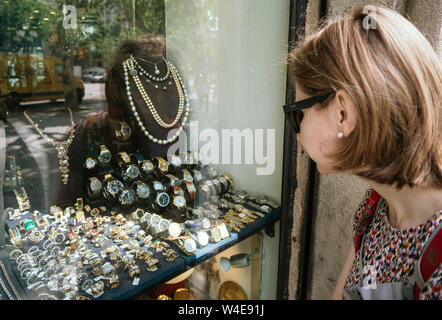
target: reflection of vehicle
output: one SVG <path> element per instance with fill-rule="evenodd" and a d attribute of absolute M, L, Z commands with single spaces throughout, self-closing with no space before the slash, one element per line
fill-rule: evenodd
<path fill-rule="evenodd" d="M 104 68 L 96 67 L 92 67 L 92 68 L 85 70 L 85 71 L 82 78 L 84 82 L 99 83 L 104 83 L 105 81 L 105 70 Z"/>
<path fill-rule="evenodd" d="M 61 59 L 53 56 L 41 56 L 30 54 L 0 53 L 0 96 L 12 110 L 16 109 L 21 101 L 35 101 L 64 99 L 64 93 L 62 73 L 63 66 Z M 84 86 L 80 78 L 74 77 L 75 84 L 77 91 L 78 102 L 81 103 L 84 96 Z"/>

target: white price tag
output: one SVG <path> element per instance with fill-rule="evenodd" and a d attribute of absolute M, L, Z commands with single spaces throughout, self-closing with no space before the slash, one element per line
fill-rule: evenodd
<path fill-rule="evenodd" d="M 140 278 L 135 278 L 133 281 L 133 285 L 136 286 L 139 284 Z"/>
<path fill-rule="evenodd" d="M 105 259 L 107 256 L 105 252 L 101 251 L 100 254 L 103 259 Z"/>

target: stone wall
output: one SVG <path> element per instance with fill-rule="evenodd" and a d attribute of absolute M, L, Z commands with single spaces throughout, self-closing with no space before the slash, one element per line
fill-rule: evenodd
<path fill-rule="evenodd" d="M 334 289 L 346 256 L 351 245 L 351 237 L 352 219 L 354 211 L 360 202 L 367 187 L 366 183 L 354 176 L 337 174 L 329 175 L 322 175 L 318 173 L 315 185 L 313 213 L 313 230 L 311 246 L 308 288 L 307 299 L 329 299 Z M 401 0 L 368 1 L 354 0 L 327 0 L 327 16 L 337 15 L 359 5 L 381 4 L 394 9 L 410 19 L 425 35 L 434 46 L 440 57 L 442 52 L 442 34 L 441 29 L 442 13 L 440 0 Z M 294 218 L 294 224 L 292 232 L 292 251 L 290 264 L 289 299 L 295 299 L 297 294 L 299 271 L 299 257 L 304 244 L 301 243 L 301 225 L 304 220 L 308 186 L 308 176 L 309 164 L 308 157 L 298 145 L 298 165 L 297 172 L 298 188 L 295 193 Z M 319 13 L 319 0 L 308 0 L 306 31 L 308 33 L 315 29 L 318 23 Z"/>

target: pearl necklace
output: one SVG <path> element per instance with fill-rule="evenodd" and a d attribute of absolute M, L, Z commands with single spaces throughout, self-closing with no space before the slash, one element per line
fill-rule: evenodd
<path fill-rule="evenodd" d="M 133 56 L 134 55 L 130 55 L 130 59 L 136 66 L 140 71 L 140 73 L 146 76 L 150 79 L 157 82 L 163 82 L 169 77 L 170 73 L 169 65 L 168 65 L 167 61 L 163 58 L 161 59 L 165 62 L 166 68 L 166 74 L 164 77 L 160 78 L 161 77 L 156 77 L 150 74 L 141 67 L 137 61 Z M 157 66 L 156 62 L 155 64 L 146 60 L 139 58 L 140 59 L 147 62 L 151 63 L 155 65 L 155 74 L 158 75 L 159 75 L 160 71 L 157 67 Z"/>
<path fill-rule="evenodd" d="M 182 80 L 176 69 L 172 63 L 166 62 L 170 70 L 178 92 L 179 98 L 179 105 L 177 115 L 174 121 L 169 124 L 165 123 L 159 116 L 152 102 L 144 89 L 138 76 L 138 73 L 133 64 L 130 58 L 122 62 L 126 87 L 126 91 L 131 109 L 139 127 L 146 137 L 150 140 L 161 145 L 171 143 L 177 139 L 183 129 L 188 117 L 190 108 L 188 101 L 187 93 Z M 129 73 L 130 73 L 143 99 L 147 105 L 155 121 L 161 126 L 167 128 L 174 126 L 182 115 L 184 102 L 186 102 L 186 111 L 183 118 L 182 123 L 178 130 L 173 137 L 164 140 L 156 138 L 148 132 L 139 115 L 135 106 L 130 90 Z"/>
<path fill-rule="evenodd" d="M 67 152 L 69 147 L 73 140 L 74 136 L 75 128 L 75 124 L 73 120 L 73 116 L 72 112 L 70 108 L 66 107 L 70 114 L 71 128 L 68 139 L 65 141 L 57 141 L 51 138 L 44 133 L 42 129 L 39 128 L 38 124 L 34 122 L 30 116 L 28 115 L 26 110 L 23 112 L 25 116 L 39 134 L 52 146 L 56 149 L 58 153 L 59 165 L 59 169 L 62 175 L 62 181 L 65 186 L 68 182 L 69 176 L 69 158 Z"/>

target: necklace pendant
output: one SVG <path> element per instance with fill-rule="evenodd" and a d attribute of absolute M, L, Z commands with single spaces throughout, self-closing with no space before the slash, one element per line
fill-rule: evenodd
<path fill-rule="evenodd" d="M 130 73 L 132 76 L 136 76 L 138 74 L 137 70 L 133 69 L 132 70 L 131 68 Z"/>
<path fill-rule="evenodd" d="M 158 74 L 156 75 L 160 74 L 160 71 L 156 65 L 155 66 L 155 74 Z"/>

